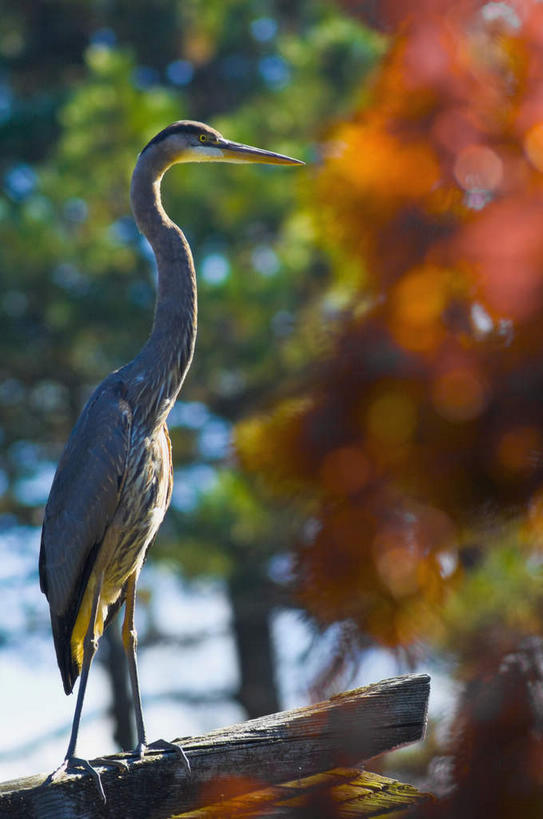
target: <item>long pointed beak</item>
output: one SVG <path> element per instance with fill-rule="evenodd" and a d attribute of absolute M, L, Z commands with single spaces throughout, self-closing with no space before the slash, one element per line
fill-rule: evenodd
<path fill-rule="evenodd" d="M 241 163 L 256 163 L 286 165 L 304 165 L 304 162 L 278 153 L 268 151 L 243 144 L 237 143 L 222 139 L 217 146 L 222 152 L 222 161 Z"/>

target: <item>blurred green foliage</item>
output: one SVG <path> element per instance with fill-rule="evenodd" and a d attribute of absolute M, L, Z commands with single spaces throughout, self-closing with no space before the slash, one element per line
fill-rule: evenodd
<path fill-rule="evenodd" d="M 341 15 L 332 3 L 318 2 L 164 1 L 157 3 L 53 2 L 37 4 L 3 2 L 0 29 L 0 130 L 3 194 L 0 203 L 0 356 L 1 512 L 5 527 L 25 522 L 38 525 L 54 465 L 88 392 L 106 373 L 134 356 L 150 331 L 154 298 L 154 262 L 131 217 L 128 196 L 130 174 L 139 150 L 158 130 L 176 119 L 187 117 L 208 121 L 232 138 L 313 160 L 317 142 L 332 119 L 346 113 L 381 47 L 379 38 Z M 299 315 L 326 278 L 326 264 L 314 244 L 312 222 L 301 203 L 310 170 L 197 166 L 174 169 L 166 178 L 163 191 L 166 209 L 188 234 L 199 274 L 200 322 L 196 358 L 171 422 L 178 491 L 153 555 L 181 562 L 189 573 L 229 574 L 240 559 L 253 563 L 257 574 L 266 574 L 270 556 L 287 548 L 290 522 L 264 505 L 255 486 L 238 473 L 230 455 L 230 429 L 238 420 L 266 402 L 305 366 L 305 353 L 293 354 L 291 341 Z"/>

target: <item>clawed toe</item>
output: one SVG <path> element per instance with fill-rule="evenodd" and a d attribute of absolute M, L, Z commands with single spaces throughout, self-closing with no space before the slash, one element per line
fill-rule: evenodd
<path fill-rule="evenodd" d="M 81 769 L 91 775 L 101 798 L 104 803 L 107 802 L 100 775 L 96 769 L 92 766 L 88 760 L 77 757 L 68 757 L 63 762 L 55 771 L 53 771 L 45 781 L 44 784 L 48 784 L 55 781 L 63 775 L 67 775 L 71 772 Z"/>
<path fill-rule="evenodd" d="M 159 739 L 146 746 L 148 750 L 173 751 L 181 758 L 186 768 L 189 775 L 191 774 L 191 768 L 190 763 L 186 754 L 182 747 L 176 743 L 168 741 L 163 739 Z"/>
<path fill-rule="evenodd" d="M 43 784 L 46 785 L 56 781 L 64 775 L 81 771 L 89 773 L 93 779 L 101 799 L 105 804 L 106 798 L 99 772 L 88 760 L 73 756 L 66 758 L 58 768 L 49 775 Z M 147 751 L 156 751 L 175 752 L 177 756 L 181 758 L 189 776 L 191 772 L 190 763 L 182 747 L 173 742 L 160 739 L 148 745 L 141 741 L 129 757 L 143 758 Z M 129 770 L 129 762 L 125 759 L 117 757 L 93 759 L 94 764 L 106 767 L 115 767 L 124 771 Z"/>

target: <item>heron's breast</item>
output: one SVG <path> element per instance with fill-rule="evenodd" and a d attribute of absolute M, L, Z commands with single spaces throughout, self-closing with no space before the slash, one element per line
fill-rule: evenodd
<path fill-rule="evenodd" d="M 171 449 L 166 425 L 152 436 L 141 435 L 139 439 L 133 439 L 124 482 L 117 511 L 105 534 L 101 547 L 101 565 L 105 568 L 95 627 L 95 636 L 99 638 L 103 631 L 109 608 L 117 601 L 129 576 L 141 569 L 146 552 L 162 521 L 171 497 L 172 475 Z M 83 640 L 88 627 L 98 575 L 92 573 L 86 588 L 72 633 L 71 642 L 72 654 L 81 669 L 83 654 Z"/>
<path fill-rule="evenodd" d="M 133 438 L 119 505 L 111 526 L 111 536 L 115 542 L 112 546 L 105 577 L 104 593 L 109 586 L 116 587 L 123 585 L 126 580 L 136 569 L 140 570 L 147 549 L 161 524 L 169 504 L 171 493 L 171 453 L 168 434 L 165 425 L 152 435 L 141 435 Z"/>

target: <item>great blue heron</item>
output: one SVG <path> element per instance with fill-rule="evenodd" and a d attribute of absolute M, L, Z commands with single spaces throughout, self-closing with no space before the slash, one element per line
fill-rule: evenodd
<path fill-rule="evenodd" d="M 137 672 L 134 618 L 136 583 L 148 548 L 159 527 L 170 502 L 172 487 L 172 459 L 166 420 L 180 390 L 193 356 L 197 313 L 195 272 L 190 248 L 182 231 L 170 220 L 161 203 L 160 186 L 163 175 L 176 162 L 201 161 L 294 165 L 304 163 L 282 155 L 229 141 L 213 128 L 199 122 L 177 121 L 157 134 L 140 153 L 131 182 L 131 206 L 138 226 L 153 248 L 158 266 L 158 288 L 152 333 L 138 355 L 129 363 L 106 377 L 91 395 L 68 440 L 57 469 L 45 511 L 39 563 L 41 588 L 49 602 L 54 642 L 65 691 L 69 695 L 80 673 L 81 677 L 70 739 L 64 762 L 53 775 L 74 766 L 83 766 L 94 775 L 101 794 L 105 799 L 98 774 L 87 761 L 75 757 L 79 724 L 89 671 L 101 635 L 121 605 L 126 602 L 122 636 L 128 664 L 135 711 L 138 743 L 134 753 L 141 758 L 147 747 Z"/>

